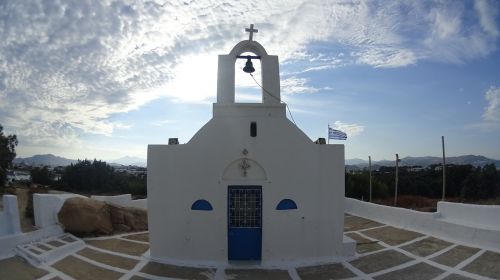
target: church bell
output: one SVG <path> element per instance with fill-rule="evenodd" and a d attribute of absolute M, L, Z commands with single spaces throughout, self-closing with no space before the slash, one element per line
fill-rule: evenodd
<path fill-rule="evenodd" d="M 244 68 L 243 69 L 244 72 L 247 73 L 251 73 L 255 72 L 255 67 L 254 69 L 253 64 L 250 58 L 247 58 L 247 60 Z"/>

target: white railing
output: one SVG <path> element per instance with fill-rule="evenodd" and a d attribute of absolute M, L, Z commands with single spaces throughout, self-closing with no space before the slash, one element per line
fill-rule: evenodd
<path fill-rule="evenodd" d="M 437 212 L 434 213 L 422 212 L 401 208 L 380 205 L 349 198 L 345 198 L 345 212 L 354 215 L 374 220 L 385 224 L 417 231 L 442 238 L 460 242 L 494 250 L 500 251 L 500 206 L 478 205 L 444 202 L 439 202 Z"/>

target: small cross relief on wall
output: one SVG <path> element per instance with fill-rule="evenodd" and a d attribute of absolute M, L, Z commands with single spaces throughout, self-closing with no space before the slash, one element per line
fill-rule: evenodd
<path fill-rule="evenodd" d="M 240 164 L 238 165 L 239 167 L 243 172 L 243 176 L 246 177 L 248 172 L 247 170 L 251 168 L 251 166 L 248 162 L 247 159 L 242 159 Z"/>

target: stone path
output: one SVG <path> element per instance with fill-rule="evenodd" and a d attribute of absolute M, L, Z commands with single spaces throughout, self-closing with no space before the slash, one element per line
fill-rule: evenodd
<path fill-rule="evenodd" d="M 231 279 L 239 280 L 254 279 L 269 279 L 278 280 L 282 279 L 305 280 L 342 279 L 422 279 L 448 280 L 453 279 L 500 279 L 500 253 L 459 244 L 414 232 L 385 225 L 355 216 L 346 215 L 344 229 L 346 234 L 358 242 L 357 248 L 358 258 L 340 263 L 280 270 L 220 268 L 191 268 L 150 262 L 143 256 L 149 253 L 148 232 L 117 235 L 116 236 L 85 239 L 85 245 L 82 249 L 51 263 L 47 263 L 35 268 L 19 257 L 0 260 L 0 279 L 39 279 L 43 280 L 68 279 Z"/>

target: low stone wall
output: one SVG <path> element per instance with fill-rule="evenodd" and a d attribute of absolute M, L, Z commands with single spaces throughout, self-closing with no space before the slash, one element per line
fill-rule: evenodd
<path fill-rule="evenodd" d="M 64 194 L 33 194 L 33 207 L 34 211 L 35 225 L 39 228 L 44 228 L 49 226 L 58 225 L 58 220 L 57 215 L 59 211 L 63 205 L 65 200 L 72 197 L 86 197 L 76 194 L 66 193 Z"/>
<path fill-rule="evenodd" d="M 3 211 L 0 212 L 0 259 L 12 256 L 17 245 L 26 243 L 46 237 L 63 233 L 62 229 L 57 225 L 46 226 L 35 231 L 25 233 L 21 232 L 19 211 L 18 208 L 17 197 L 13 195 L 3 195 Z M 35 209 L 35 214 L 40 210 Z M 44 207 L 49 207 L 48 204 Z"/>
<path fill-rule="evenodd" d="M 459 223 L 482 228 L 490 228 L 500 230 L 500 205 L 481 205 L 457 203 L 445 202 L 438 202 L 437 210 L 440 214 L 442 219 L 445 219 L 451 221 L 455 221 Z"/>
<path fill-rule="evenodd" d="M 132 200 L 131 194 L 122 194 L 124 195 L 106 196 L 96 196 L 94 195 L 90 197 L 93 199 L 98 200 L 100 201 L 112 203 L 120 206 L 127 207 L 134 207 L 142 209 L 147 210 L 147 199 L 144 199 Z"/>
<path fill-rule="evenodd" d="M 438 203 L 438 212 L 432 213 L 422 212 L 406 209 L 380 205 L 348 198 L 345 198 L 345 212 L 354 215 L 377 221 L 386 224 L 409 229 L 446 239 L 490 249 L 500 251 L 500 224 L 497 219 L 500 214 L 500 208 L 497 206 L 483 206 L 444 202 Z M 468 211 L 467 215 L 462 216 L 459 214 Z"/>
<path fill-rule="evenodd" d="M 3 195 L 3 211 L 0 211 L 0 236 L 20 234 L 21 233 L 20 220 L 18 206 L 17 196 L 13 195 Z"/>

